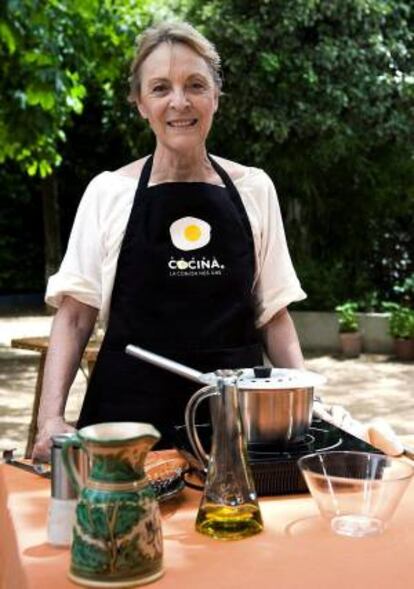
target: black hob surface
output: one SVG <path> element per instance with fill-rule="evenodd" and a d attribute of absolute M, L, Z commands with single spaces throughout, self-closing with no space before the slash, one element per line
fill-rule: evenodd
<path fill-rule="evenodd" d="M 302 456 L 316 452 L 338 451 L 338 450 L 381 453 L 378 449 L 329 423 L 319 419 L 314 419 L 308 432 L 302 440 L 285 445 L 252 444 L 248 445 L 249 462 L 255 479 L 256 490 L 259 496 L 282 495 L 309 492 L 297 464 L 298 459 Z M 184 425 L 176 428 L 177 434 L 177 447 L 187 455 L 192 453 L 186 434 Z M 204 447 L 208 450 L 211 437 L 211 429 L 210 425 L 203 424 L 196 427 Z M 195 465 L 197 461 L 193 460 L 191 464 Z"/>

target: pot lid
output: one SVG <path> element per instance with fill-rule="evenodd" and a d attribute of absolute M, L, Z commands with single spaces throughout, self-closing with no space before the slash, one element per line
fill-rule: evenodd
<path fill-rule="evenodd" d="M 284 369 L 265 367 L 262 366 L 248 369 L 244 369 L 239 372 L 238 387 L 241 390 L 248 390 L 279 389 L 286 389 L 309 388 L 319 386 L 326 383 L 326 377 L 311 371 L 295 369 Z"/>

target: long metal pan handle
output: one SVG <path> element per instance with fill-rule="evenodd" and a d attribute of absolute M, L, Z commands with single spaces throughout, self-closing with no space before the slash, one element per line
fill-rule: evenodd
<path fill-rule="evenodd" d="M 186 378 L 202 384 L 212 384 L 212 379 L 211 375 L 203 373 L 177 362 L 134 345 L 128 345 L 125 349 L 126 353 L 156 366 L 162 368 Z"/>

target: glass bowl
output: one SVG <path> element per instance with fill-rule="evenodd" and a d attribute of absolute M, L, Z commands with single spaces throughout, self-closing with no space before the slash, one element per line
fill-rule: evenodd
<path fill-rule="evenodd" d="M 312 496 L 315 500 L 323 517 L 330 521 L 331 529 L 337 534 L 354 537 L 363 537 L 382 533 L 400 501 L 414 473 L 414 468 L 409 464 L 399 459 L 373 453 L 337 451 L 307 455 L 299 459 L 298 464 Z"/>

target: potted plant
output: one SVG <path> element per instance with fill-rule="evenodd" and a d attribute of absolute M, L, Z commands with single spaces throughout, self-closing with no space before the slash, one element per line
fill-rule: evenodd
<path fill-rule="evenodd" d="M 357 357 L 361 354 L 362 346 L 362 337 L 359 329 L 358 320 L 356 312 L 358 307 L 358 304 L 354 302 L 347 302 L 334 308 L 338 315 L 340 344 L 343 355 L 349 358 Z"/>
<path fill-rule="evenodd" d="M 389 324 L 389 330 L 391 335 L 394 339 L 394 351 L 398 359 L 407 361 L 414 360 L 414 310 L 408 307 L 395 303 L 386 303 L 385 308 L 390 311 Z"/>

